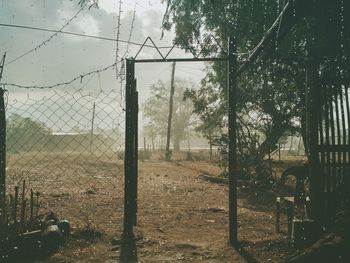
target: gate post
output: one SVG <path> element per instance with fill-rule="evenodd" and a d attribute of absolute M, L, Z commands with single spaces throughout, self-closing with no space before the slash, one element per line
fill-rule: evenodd
<path fill-rule="evenodd" d="M 228 144 L 229 152 L 228 150 L 229 165 L 228 169 L 229 175 L 229 241 L 232 246 L 236 246 L 238 244 L 237 231 L 237 131 L 236 126 L 237 98 L 237 83 L 235 73 L 237 69 L 236 46 L 234 38 L 230 36 L 228 47 L 228 98 L 229 102 L 228 113 L 229 118 L 228 135 L 229 140 Z"/>
<path fill-rule="evenodd" d="M 121 262 L 137 262 L 136 246 L 133 228 L 136 223 L 136 196 L 137 188 L 136 184 L 137 172 L 137 109 L 135 109 L 137 101 L 137 97 L 135 76 L 135 60 L 132 58 L 126 60 L 126 81 L 125 104 L 125 146 L 124 169 L 124 179 L 125 177 L 124 186 L 124 220 L 122 238 L 122 244 L 120 254 L 120 258 Z"/>
<path fill-rule="evenodd" d="M 133 114 L 134 128 L 134 156 L 133 163 L 134 161 L 133 168 L 132 178 L 133 180 L 132 184 L 133 188 L 133 206 L 134 222 L 134 226 L 138 225 L 137 224 L 137 208 L 138 178 L 138 114 L 139 110 L 138 101 L 137 82 L 135 78 L 134 80 L 134 84 L 133 91 L 134 89 L 133 100 Z"/>
<path fill-rule="evenodd" d="M 135 96 L 137 95 L 136 91 L 135 72 L 135 60 L 131 58 L 132 59 L 126 59 L 126 79 L 125 102 L 125 146 L 124 169 L 124 222 L 123 238 L 129 239 L 134 237 L 133 227 L 135 223 L 136 215 L 135 216 L 136 210 L 135 206 L 136 202 L 136 187 L 135 189 L 137 169 L 136 171 L 137 153 L 136 155 L 137 139 L 136 125 L 137 117 L 137 110 L 135 110 Z"/>

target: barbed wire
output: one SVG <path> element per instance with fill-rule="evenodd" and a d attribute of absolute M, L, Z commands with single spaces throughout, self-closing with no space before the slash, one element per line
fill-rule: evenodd
<path fill-rule="evenodd" d="M 117 40 L 114 38 L 105 37 L 101 36 L 97 36 L 88 34 L 84 34 L 73 32 L 61 30 L 62 31 L 38 27 L 27 26 L 23 25 L 12 24 L 0 23 L 0 26 L 15 28 L 25 29 L 32 30 L 47 32 L 51 32 L 61 34 L 65 34 L 83 37 L 96 39 L 110 41 L 116 42 Z M 119 39 L 118 42 L 137 46 L 143 46 L 143 44 L 138 42 L 123 40 Z M 173 46 L 160 46 L 157 48 L 162 49 L 168 49 L 172 47 Z M 154 48 L 154 46 L 150 45 L 144 45 L 145 47 Z"/>
<path fill-rule="evenodd" d="M 14 83 L 0 83 L 2 85 L 7 86 L 11 86 L 19 88 L 28 89 L 52 89 L 61 86 L 69 85 L 78 80 L 80 80 L 82 83 L 83 78 L 94 74 L 98 74 L 104 71 L 106 71 L 115 67 L 116 65 L 117 64 L 121 62 L 122 61 L 118 61 L 118 62 L 112 64 L 101 69 L 96 70 L 88 72 L 88 73 L 78 75 L 71 80 L 66 82 L 62 82 L 51 85 L 45 86 L 40 86 L 32 85 L 30 86 L 22 85 Z"/>
<path fill-rule="evenodd" d="M 21 55 L 11 60 L 7 63 L 4 65 L 7 66 L 17 61 L 27 55 L 38 50 L 38 49 L 42 47 L 52 40 L 55 36 L 57 36 L 59 32 L 60 32 L 66 27 L 75 19 L 77 18 L 77 17 L 82 11 L 85 8 L 86 4 L 85 2 L 84 6 L 83 4 L 80 9 L 69 19 L 67 21 L 58 31 L 53 34 L 47 39 L 41 42 L 40 44 L 24 53 Z"/>
<path fill-rule="evenodd" d="M 118 12 L 117 27 L 116 50 L 116 57 L 115 61 L 118 61 L 119 55 L 119 40 L 120 32 L 121 22 L 122 6 L 122 2 L 123 1 L 119 0 L 119 8 Z M 118 72 L 118 68 L 117 64 L 115 68 L 116 70 L 116 77 L 117 79 L 119 74 Z"/>
<path fill-rule="evenodd" d="M 128 42 L 130 42 L 131 40 L 132 35 L 134 27 L 134 25 L 136 17 L 137 0 L 135 0 L 133 14 L 130 30 L 128 38 Z M 124 58 L 128 53 L 129 49 L 129 43 L 128 43 L 126 49 L 126 50 L 122 57 Z"/>
<path fill-rule="evenodd" d="M 124 108 L 125 100 L 123 90 L 123 82 L 125 78 L 125 72 L 124 63 L 122 63 L 121 68 L 118 72 L 118 68 L 116 66 L 116 78 L 120 80 L 120 95 L 121 93 L 119 105 L 123 108 Z M 135 20 L 136 18 L 136 14 L 137 0 L 135 0 L 135 1 L 132 20 L 129 33 L 126 49 L 121 59 L 123 61 L 128 53 L 129 48 L 129 44 L 131 43 L 132 32 L 133 32 Z M 121 10 L 121 5 L 119 6 L 120 10 Z M 117 58 L 118 56 L 118 51 L 117 53 Z"/>
<path fill-rule="evenodd" d="M 126 49 L 121 59 L 124 60 L 126 56 L 127 55 L 129 50 L 129 46 L 131 39 L 134 27 L 135 20 L 136 18 L 136 14 L 137 0 L 135 0 L 134 6 L 133 15 L 130 28 L 128 39 L 128 45 L 127 43 Z M 124 78 L 124 73 L 126 73 L 122 71 L 126 70 L 123 68 L 124 64 L 122 64 L 121 68 L 118 75 L 118 71 L 117 74 L 117 80 L 119 77 L 120 81 L 121 86 L 122 85 Z"/>

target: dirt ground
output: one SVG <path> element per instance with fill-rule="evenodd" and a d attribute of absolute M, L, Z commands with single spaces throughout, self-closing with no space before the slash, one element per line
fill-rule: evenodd
<path fill-rule="evenodd" d="M 285 231 L 277 235 L 275 229 L 275 192 L 257 189 L 251 185 L 239 184 L 238 199 L 238 208 L 239 238 L 242 248 L 238 251 L 228 245 L 228 184 L 211 183 L 203 179 L 202 174 L 215 176 L 221 172 L 217 164 L 203 161 L 175 161 L 147 160 L 139 163 L 138 225 L 135 230 L 138 238 L 137 253 L 139 262 L 284 262 L 284 258 L 294 252 L 287 240 Z M 59 172 L 43 173 L 39 171 L 27 174 L 30 186 L 42 193 L 42 212 L 51 210 L 61 217 L 70 221 L 73 234 L 61 249 L 49 258 L 37 262 L 57 263 L 70 262 L 119 262 L 120 248 L 110 243 L 115 238 L 120 238 L 122 232 L 123 212 L 123 168 L 121 163 L 116 171 L 116 164 L 109 160 L 83 164 L 86 170 L 73 174 L 66 175 Z M 277 176 L 283 168 L 300 162 L 301 161 L 288 160 L 281 163 L 275 161 L 273 166 Z M 9 169 L 9 182 L 17 174 Z M 46 160 L 48 164 L 56 162 L 57 156 L 51 160 Z M 284 230 L 286 219 L 282 218 Z M 79 165 L 75 160 L 71 165 Z M 89 170 L 89 165 L 95 168 Z"/>

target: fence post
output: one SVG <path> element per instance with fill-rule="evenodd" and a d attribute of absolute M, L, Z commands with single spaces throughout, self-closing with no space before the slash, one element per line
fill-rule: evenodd
<path fill-rule="evenodd" d="M 4 214 L 3 216 L 5 205 L 5 201 L 6 189 L 5 185 L 6 179 L 6 170 L 5 172 L 6 166 L 6 118 L 5 111 L 4 94 L 5 90 L 0 87 L 0 218 L 3 219 Z"/>
<path fill-rule="evenodd" d="M 125 131 L 125 148 L 124 171 L 125 180 L 124 203 L 124 230 L 123 235 L 129 237 L 133 236 L 133 225 L 134 221 L 133 210 L 133 189 L 132 182 L 133 184 L 134 162 L 135 155 L 134 150 L 135 143 L 134 128 L 134 121 L 133 117 L 134 113 L 133 108 L 133 98 L 134 94 L 133 90 L 134 84 L 134 61 L 128 58 L 126 61 L 126 85 L 125 98 L 126 102 Z"/>
<path fill-rule="evenodd" d="M 236 77 L 234 76 L 237 69 L 236 52 L 236 46 L 235 41 L 233 37 L 229 38 L 228 53 L 228 91 L 229 107 L 228 111 L 229 121 L 229 130 L 228 128 L 229 135 L 229 171 L 229 241 L 232 246 L 236 246 L 238 244 L 237 231 L 238 228 L 237 223 L 237 126 L 236 122 L 237 100 L 237 84 Z"/>
<path fill-rule="evenodd" d="M 134 80 L 133 95 L 133 110 L 134 130 L 134 164 L 133 166 L 134 168 L 132 176 L 133 180 L 132 187 L 133 185 L 133 202 L 134 226 L 138 225 L 137 224 L 137 201 L 138 197 L 137 193 L 138 185 L 138 137 L 138 112 L 139 110 L 138 105 L 138 101 L 137 82 L 135 78 Z"/>
<path fill-rule="evenodd" d="M 133 230 L 136 218 L 136 198 L 137 184 L 136 180 L 137 172 L 137 125 L 135 119 L 137 116 L 137 110 L 135 110 L 135 105 L 137 102 L 136 95 L 137 97 L 135 75 L 135 60 L 131 58 L 126 60 L 126 80 L 125 103 L 125 147 L 124 170 L 124 175 L 125 179 L 124 186 L 124 218 L 122 238 L 122 245 L 120 253 L 120 258 L 121 262 L 137 262 L 137 258 L 135 238 Z"/>

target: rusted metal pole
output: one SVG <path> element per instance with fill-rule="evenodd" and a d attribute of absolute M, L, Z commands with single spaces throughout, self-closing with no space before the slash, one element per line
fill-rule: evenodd
<path fill-rule="evenodd" d="M 237 107 L 237 83 L 235 75 L 237 68 L 236 48 L 235 41 L 233 37 L 229 38 L 228 53 L 228 90 L 229 106 L 228 110 L 229 122 L 229 127 L 228 131 L 229 135 L 229 168 L 229 234 L 229 241 L 232 246 L 238 245 L 237 230 L 238 229 L 237 222 L 237 125 L 236 121 Z"/>
<path fill-rule="evenodd" d="M 19 187 L 17 186 L 15 186 L 14 191 L 15 189 L 15 194 L 14 201 L 12 209 L 12 217 L 14 224 L 14 228 L 17 229 L 17 211 L 18 205 L 19 191 Z"/>
<path fill-rule="evenodd" d="M 35 193 L 36 198 L 35 203 L 35 218 L 37 218 L 39 213 L 40 202 L 39 201 L 40 193 L 38 192 Z"/>
<path fill-rule="evenodd" d="M 4 94 L 5 90 L 1 87 L 0 88 L 0 222 L 1 226 L 4 223 L 6 215 L 5 216 L 5 211 L 6 203 L 5 205 L 6 195 L 6 115 L 4 98 Z M 1 81 L 5 63 L 6 56 L 6 52 L 2 58 L 0 62 L 0 83 Z"/>
<path fill-rule="evenodd" d="M 5 187 L 6 179 L 6 127 L 6 116 L 5 112 L 4 93 L 5 92 L 0 86 L 0 207 L 1 219 L 3 218 L 3 214 L 5 209 L 5 205 L 6 185 Z"/>
<path fill-rule="evenodd" d="M 21 201 L 21 206 L 20 223 L 20 231 L 23 232 L 25 231 L 25 225 L 26 207 L 26 203 L 27 201 L 25 196 L 26 194 L 26 182 L 27 181 L 23 180 L 22 192 Z"/>
<path fill-rule="evenodd" d="M 32 189 L 30 189 L 30 223 L 29 221 L 30 230 L 32 230 L 33 223 L 34 213 L 34 193 Z"/>

